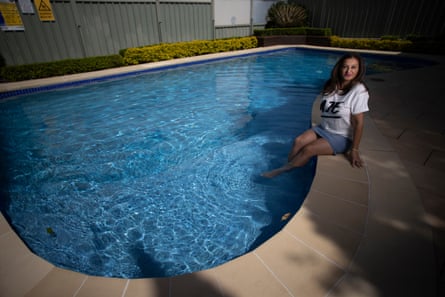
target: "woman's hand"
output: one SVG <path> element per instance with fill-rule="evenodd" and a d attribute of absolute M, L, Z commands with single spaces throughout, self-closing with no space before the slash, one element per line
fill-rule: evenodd
<path fill-rule="evenodd" d="M 347 154 L 353 168 L 354 167 L 360 168 L 363 166 L 363 162 L 360 157 L 359 152 L 358 150 L 352 150 Z"/>
<path fill-rule="evenodd" d="M 358 148 L 359 148 L 360 141 L 362 136 L 364 125 L 364 115 L 365 114 L 361 113 L 360 114 L 352 115 L 352 119 L 351 120 L 353 128 L 353 138 L 351 148 L 348 154 L 348 157 L 353 167 L 361 168 L 363 165 L 363 163 L 360 157 Z"/>

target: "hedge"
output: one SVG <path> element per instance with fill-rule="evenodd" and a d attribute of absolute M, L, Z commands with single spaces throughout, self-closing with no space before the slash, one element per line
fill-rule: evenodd
<path fill-rule="evenodd" d="M 334 47 L 346 48 L 357 49 L 385 50 L 390 51 L 403 51 L 407 50 L 411 48 L 413 43 L 411 41 L 407 40 L 380 39 L 365 39 L 357 38 L 359 39 L 349 38 L 341 38 L 337 36 L 331 36 L 331 46 Z"/>
<path fill-rule="evenodd" d="M 42 78 L 87 72 L 111 68 L 124 66 L 123 56 L 118 55 L 113 55 L 109 56 L 93 57 L 88 58 L 63 60 L 54 62 L 29 64 L 28 65 L 8 66 L 0 68 L 0 78 L 6 81 L 18 81 Z"/>
<path fill-rule="evenodd" d="M 329 28 L 322 28 L 302 27 L 296 27 L 292 28 L 272 28 L 260 30 L 254 30 L 254 35 L 257 36 L 264 36 L 285 35 L 298 35 L 321 36 L 331 36 L 332 34 L 331 29 Z"/>
<path fill-rule="evenodd" d="M 242 37 L 244 38 L 224 39 L 209 41 L 205 40 L 156 45 L 125 49 L 127 50 L 122 51 L 124 57 L 124 61 L 127 65 L 131 65 L 152 62 L 188 57 L 213 53 L 232 51 L 244 49 L 256 48 L 258 44 L 256 37 Z"/>

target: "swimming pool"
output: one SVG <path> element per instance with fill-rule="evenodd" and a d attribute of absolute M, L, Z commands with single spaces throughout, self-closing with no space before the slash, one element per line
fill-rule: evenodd
<path fill-rule="evenodd" d="M 300 206 L 309 190 L 314 173 L 315 163 L 271 181 L 258 177 L 261 172 L 284 162 L 292 137 L 308 127 L 312 102 L 340 53 L 321 54 L 317 51 L 291 50 L 191 66 L 71 89 L 36 94 L 1 102 L 0 131 L 2 156 L 2 210 L 20 235 L 34 252 L 58 266 L 95 275 L 126 277 L 170 276 L 212 267 L 250 251 L 279 231 Z"/>

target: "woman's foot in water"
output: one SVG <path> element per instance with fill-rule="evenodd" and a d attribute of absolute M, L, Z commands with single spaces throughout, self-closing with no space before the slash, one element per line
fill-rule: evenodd
<path fill-rule="evenodd" d="M 274 170 L 262 173 L 261 176 L 268 178 L 273 178 L 279 175 L 292 169 L 294 167 L 289 163 L 277 169 L 274 169 Z"/>

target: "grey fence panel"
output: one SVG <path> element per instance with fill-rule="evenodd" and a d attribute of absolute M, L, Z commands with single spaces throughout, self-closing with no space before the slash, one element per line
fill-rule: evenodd
<path fill-rule="evenodd" d="M 122 49 L 130 47 L 141 46 L 158 42 L 156 26 L 156 8 L 154 3 L 145 2 L 135 3 L 103 2 L 95 3 L 77 3 L 82 25 L 82 36 L 86 51 L 86 56 L 94 56 L 116 54 Z"/>
<path fill-rule="evenodd" d="M 211 18 L 212 10 L 211 12 L 212 7 L 206 3 L 161 3 L 161 9 L 162 13 L 160 17 L 162 37 L 162 42 L 167 43 L 182 41 L 201 40 L 212 39 L 212 22 Z"/>
<path fill-rule="evenodd" d="M 426 36 L 435 36 L 445 34 L 445 1 L 441 0 L 371 0 L 366 1 L 348 0 L 300 0 L 297 2 L 308 8 L 310 13 L 310 25 L 317 27 L 327 27 L 331 28 L 334 34 L 344 37 L 380 37 L 383 35 L 393 35 L 404 37 L 410 34 L 414 34 Z"/>
<path fill-rule="evenodd" d="M 228 38 L 236 36 L 237 37 L 243 37 L 252 35 L 251 32 L 251 27 L 248 23 L 247 25 L 227 26 L 218 26 L 214 29 L 216 30 L 215 37 L 217 39 Z"/>
<path fill-rule="evenodd" d="M 92 2 L 71 0 L 51 2 L 56 22 L 41 22 L 37 14 L 31 15 L 22 15 L 25 32 L 6 32 L 0 31 L 0 52 L 8 65 L 17 65 L 53 61 L 71 58 L 78 58 L 116 54 L 122 49 L 160 43 L 162 37 L 164 42 L 173 42 L 213 38 L 212 5 L 210 1 L 180 2 L 173 3 L 159 1 L 161 23 L 158 24 L 156 2 L 140 0 L 128 1 L 101 0 Z M 160 31 L 164 36 L 158 36 Z"/>
<path fill-rule="evenodd" d="M 63 59 L 81 57 L 82 55 L 81 48 L 73 37 L 76 37 L 76 29 L 72 15 L 69 11 L 69 3 L 61 2 L 51 3 L 56 16 L 60 21 L 56 22 L 41 22 L 37 14 L 31 15 L 22 15 L 22 20 L 26 30 L 22 32 L 0 32 L 0 52 L 9 65 L 15 65 L 39 62 L 44 62 Z"/>
<path fill-rule="evenodd" d="M 57 18 L 64 22 L 55 26 L 55 27 L 58 32 L 54 37 L 55 42 L 58 52 L 60 52 L 60 59 L 74 58 L 78 58 L 83 56 L 82 48 L 80 42 L 78 29 L 76 25 L 76 20 L 73 14 L 71 4 L 68 2 L 58 2 L 51 4 L 55 7 L 57 7 Z M 66 36 L 70 36 L 71 38 L 66 38 Z M 51 23 L 54 25 L 57 23 Z"/>

